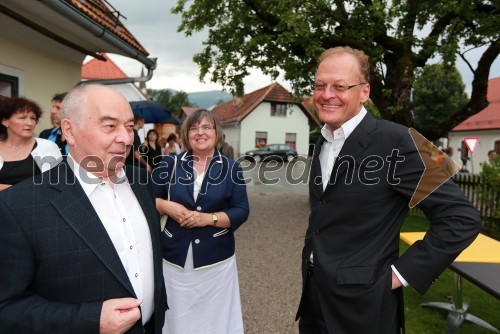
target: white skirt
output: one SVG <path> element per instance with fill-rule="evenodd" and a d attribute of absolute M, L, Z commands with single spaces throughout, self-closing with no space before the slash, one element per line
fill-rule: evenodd
<path fill-rule="evenodd" d="M 190 244 L 184 269 L 175 266 L 163 260 L 163 271 L 169 308 L 165 315 L 165 323 L 162 333 L 167 334 L 244 334 L 239 287 L 236 260 L 235 255 L 224 261 L 215 265 L 194 270 L 193 265 L 192 249 Z"/>

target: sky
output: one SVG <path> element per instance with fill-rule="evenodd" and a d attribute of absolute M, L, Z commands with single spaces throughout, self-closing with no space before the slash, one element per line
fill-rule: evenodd
<path fill-rule="evenodd" d="M 202 43 L 208 33 L 198 33 L 188 37 L 181 33 L 176 32 L 181 20 L 180 15 L 170 13 L 170 9 L 174 6 L 176 0 L 106 0 L 124 16 L 120 20 L 150 54 L 150 57 L 157 57 L 157 68 L 154 72 L 152 79 L 146 83 L 148 88 L 159 89 L 171 88 L 178 91 L 191 92 L 197 92 L 224 89 L 221 85 L 210 82 L 209 76 L 205 78 L 205 83 L 199 82 L 199 72 L 198 65 L 191 60 L 195 54 L 203 51 Z M 245 94 L 268 85 L 272 82 L 271 77 L 265 75 L 259 70 L 250 70 L 251 75 L 244 80 L 245 88 Z M 136 77 L 140 76 L 142 64 L 135 60 L 115 55 L 109 55 L 129 77 Z M 456 65 L 466 86 L 466 92 L 470 95 L 473 74 L 462 60 L 458 57 Z M 477 61 L 482 53 L 480 48 L 467 53 L 467 57 L 474 69 L 477 65 Z M 490 70 L 490 78 L 500 77 L 500 57 L 497 58 Z M 291 85 L 281 77 L 276 80 L 287 89 L 291 90 Z"/>

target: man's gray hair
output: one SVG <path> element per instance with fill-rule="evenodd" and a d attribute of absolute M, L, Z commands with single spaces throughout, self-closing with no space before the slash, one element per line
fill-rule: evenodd
<path fill-rule="evenodd" d="M 80 85 L 70 91 L 66 96 L 63 101 L 61 105 L 61 119 L 69 119 L 80 125 L 82 113 L 82 109 L 86 108 L 86 95 L 88 88 L 92 85 Z"/>

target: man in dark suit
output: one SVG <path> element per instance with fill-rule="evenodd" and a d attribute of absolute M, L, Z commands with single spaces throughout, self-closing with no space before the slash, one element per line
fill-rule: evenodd
<path fill-rule="evenodd" d="M 362 105 L 369 99 L 369 59 L 363 52 L 345 46 L 326 50 L 321 56 L 316 75 L 314 95 L 315 108 L 324 125 L 321 138 L 316 145 L 311 166 L 310 183 L 311 212 L 302 257 L 303 291 L 297 314 L 300 334 L 314 334 L 399 333 L 404 330 L 404 315 L 402 285 L 410 285 L 423 294 L 438 276 L 479 233 L 481 222 L 477 211 L 453 182 L 449 180 L 424 195 L 416 189 L 420 182 L 427 183 L 427 179 L 421 180 L 425 167 L 408 128 L 372 117 Z M 410 201 L 416 193 L 421 200 L 419 204 L 432 224 L 423 241 L 416 242 L 399 258 L 399 232 L 408 211 Z"/>
<path fill-rule="evenodd" d="M 53 128 L 43 130 L 38 137 L 45 139 L 51 140 L 57 144 L 63 156 L 68 154 L 68 146 L 65 139 L 63 138 L 61 128 L 61 105 L 64 98 L 67 94 L 67 92 L 55 94 L 52 98 L 52 106 L 50 115 Z"/>
<path fill-rule="evenodd" d="M 96 85 L 75 87 L 64 100 L 62 127 L 70 152 L 66 160 L 50 171 L 0 193 L 0 215 L 1 219 L 0 248 L 2 273 L 0 277 L 0 333 L 161 333 L 166 307 L 166 299 L 159 242 L 159 220 L 146 170 L 129 166 L 124 170 L 124 161 L 133 139 L 133 115 L 129 104 L 122 95 L 110 88 Z"/>

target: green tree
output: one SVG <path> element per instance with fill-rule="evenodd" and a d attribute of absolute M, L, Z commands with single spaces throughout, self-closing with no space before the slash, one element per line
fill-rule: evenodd
<path fill-rule="evenodd" d="M 427 138 L 431 140 L 437 139 L 441 136 L 440 122 L 456 110 L 457 110 L 467 103 L 468 98 L 464 91 L 465 86 L 459 73 L 455 66 L 443 64 L 433 64 L 425 67 L 420 75 L 416 77 L 413 89 L 412 109 L 415 122 L 415 127 Z"/>
<path fill-rule="evenodd" d="M 181 112 L 181 108 L 187 106 L 195 106 L 189 102 L 188 94 L 184 91 L 180 91 L 176 92 L 172 90 L 166 89 L 157 90 L 153 89 L 147 89 L 147 94 L 151 100 L 159 103 L 163 105 L 169 109 L 173 114 L 179 116 Z"/>
<path fill-rule="evenodd" d="M 486 94 L 489 70 L 500 50 L 498 28 L 500 5 L 499 1 L 481 0 L 454 0 L 440 1 L 418 0 L 319 0 L 315 1 L 293 0 L 178 0 L 171 12 L 183 15 L 178 31 L 189 35 L 207 28 L 209 37 L 204 41 L 204 50 L 193 57 L 200 68 L 200 80 L 209 76 L 211 81 L 220 83 L 236 95 L 243 95 L 243 78 L 248 75 L 251 68 L 258 68 L 276 79 L 280 69 L 291 83 L 297 96 L 309 95 L 318 57 L 323 50 L 332 47 L 346 45 L 362 50 L 371 56 L 371 98 L 383 118 L 409 125 L 413 123 L 410 106 L 410 95 L 416 69 L 424 67 L 430 59 L 437 56 L 453 65 L 458 55 L 465 58 L 464 51 L 482 46 L 484 51 L 474 72 L 471 97 L 465 105 L 440 122 L 444 134 L 456 124 L 487 106 Z"/>

